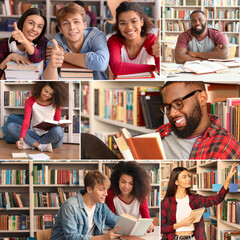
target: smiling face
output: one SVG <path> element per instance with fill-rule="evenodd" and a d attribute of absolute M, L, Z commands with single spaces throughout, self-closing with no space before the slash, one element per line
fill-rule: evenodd
<path fill-rule="evenodd" d="M 31 42 L 35 39 L 39 37 L 43 29 L 45 22 L 44 24 L 44 20 L 41 16 L 37 15 L 29 15 L 25 20 L 22 28 L 22 32 L 27 39 Z"/>
<path fill-rule="evenodd" d="M 45 85 L 42 89 L 41 94 L 41 99 L 43 102 L 47 102 L 47 101 L 51 100 L 52 96 L 54 92 L 54 91 L 49 85 Z"/>
<path fill-rule="evenodd" d="M 182 171 L 178 176 L 177 181 L 176 179 L 175 184 L 176 184 L 178 188 L 183 188 L 185 189 L 190 187 L 191 185 L 191 179 L 188 171 L 186 170 Z"/>
<path fill-rule="evenodd" d="M 68 13 L 60 22 L 60 26 L 59 27 L 60 31 L 64 36 L 66 39 L 68 44 L 81 43 L 84 41 L 84 30 L 86 29 L 87 25 L 86 21 L 83 21 L 82 17 L 79 13 L 73 14 Z"/>
<path fill-rule="evenodd" d="M 198 132 L 198 128 L 202 119 L 202 110 L 198 101 L 197 95 L 201 93 L 197 92 L 194 95 L 188 98 L 183 101 L 183 109 L 177 110 L 172 107 L 169 113 L 167 116 L 172 126 L 174 132 L 178 137 L 182 138 L 186 138 L 194 135 Z M 191 92 L 196 89 L 189 88 L 185 86 L 185 83 L 181 82 L 177 83 L 174 83 L 168 86 L 163 89 L 163 100 L 164 104 L 170 104 L 174 101 L 185 96 Z"/>
<path fill-rule="evenodd" d="M 118 28 L 122 35 L 124 37 L 129 40 L 133 40 L 140 37 L 141 31 L 141 29 L 143 25 L 143 19 L 140 19 L 139 15 L 136 12 L 132 11 L 126 11 L 128 12 L 123 12 L 119 15 L 118 19 L 119 25 L 118 23 Z"/>
<path fill-rule="evenodd" d="M 90 194 L 91 198 L 94 203 L 99 203 L 103 204 L 105 201 L 106 196 L 108 195 L 107 193 L 109 186 L 110 185 L 103 184 L 99 184 L 97 183 L 92 190 L 91 187 L 88 186 L 87 189 L 88 193 Z"/>
<path fill-rule="evenodd" d="M 191 28 L 195 33 L 199 35 L 203 33 L 204 33 L 204 32 L 206 28 L 206 17 L 203 13 L 199 12 L 197 12 L 191 15 Z"/>
<path fill-rule="evenodd" d="M 119 180 L 119 188 L 122 196 L 123 195 L 127 196 L 131 195 L 131 193 L 133 189 L 133 180 L 132 176 L 124 174 L 122 174 Z"/>

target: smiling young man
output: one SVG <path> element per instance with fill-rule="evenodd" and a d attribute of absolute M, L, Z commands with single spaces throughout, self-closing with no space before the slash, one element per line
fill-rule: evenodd
<path fill-rule="evenodd" d="M 227 40 L 225 36 L 219 31 L 211 28 L 207 28 L 207 23 L 206 16 L 204 12 L 200 10 L 193 11 L 190 16 L 191 28 L 184 32 L 179 35 L 176 46 L 175 51 L 175 61 L 178 63 L 185 63 L 186 61 L 201 60 L 206 60 L 210 58 L 219 59 L 227 59 L 229 55 L 229 49 Z"/>
<path fill-rule="evenodd" d="M 118 218 L 107 206 L 104 202 L 107 195 L 107 191 L 110 186 L 110 182 L 108 178 L 103 174 L 96 170 L 90 172 L 85 176 L 84 180 L 84 184 L 86 192 L 83 196 L 80 192 L 74 197 L 69 198 L 61 207 L 57 216 L 56 221 L 53 227 L 52 232 L 51 240 L 77 239 L 82 240 L 111 240 L 116 238 L 120 236 L 119 234 L 113 233 L 121 228 L 114 228 L 103 235 L 103 231 L 105 224 L 110 227 L 113 228 Z"/>
<path fill-rule="evenodd" d="M 167 159 L 238 159 L 240 156 L 240 143 L 229 133 L 225 129 L 221 127 L 218 117 L 214 115 L 208 115 L 207 108 L 207 95 L 204 84 L 205 83 L 196 81 L 192 82 L 188 81 L 176 82 L 166 82 L 163 88 L 163 104 L 160 109 L 167 117 L 170 122 L 162 126 L 156 131 L 159 131 L 162 139 Z"/>
<path fill-rule="evenodd" d="M 58 79 L 58 68 L 61 67 L 63 61 L 73 64 L 80 67 L 93 70 L 94 79 L 101 80 L 108 79 L 104 73 L 107 68 L 109 60 L 109 53 L 105 34 L 96 28 L 94 27 L 87 28 L 87 24 L 85 16 L 85 10 L 79 4 L 71 3 L 57 11 L 58 28 L 61 31 L 52 38 L 56 40 L 57 44 L 52 41 L 48 41 L 48 48 L 46 52 L 47 59 L 46 62 L 46 68 L 44 72 L 44 79 L 50 79 L 54 80 Z"/>

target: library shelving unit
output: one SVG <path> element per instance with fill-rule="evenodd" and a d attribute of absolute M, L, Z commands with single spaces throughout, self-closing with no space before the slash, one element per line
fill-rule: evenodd
<path fill-rule="evenodd" d="M 91 81 L 87 82 L 82 82 L 82 85 L 89 85 L 89 96 L 87 100 L 88 104 L 89 113 L 81 113 L 81 117 L 87 118 L 89 121 L 90 133 L 95 135 L 98 132 L 120 132 L 120 128 L 126 128 L 132 132 L 130 133 L 137 134 L 142 134 L 146 133 L 155 132 L 156 129 L 149 129 L 143 126 L 136 126 L 132 124 L 121 122 L 116 120 L 108 119 L 98 116 L 100 115 L 95 115 L 95 97 L 94 90 L 102 88 L 113 89 L 128 89 L 133 88 L 136 86 L 147 86 L 162 87 L 164 82 L 154 81 L 137 81 L 139 82 L 133 81 Z M 99 107 L 104 107 L 103 105 Z"/>
<path fill-rule="evenodd" d="M 217 29 L 227 36 L 229 43 L 236 44 L 237 48 L 236 55 L 240 57 L 240 50 L 239 46 L 240 42 L 239 28 L 240 22 L 239 14 L 240 6 L 238 1 L 232 0 L 215 1 L 215 6 L 213 2 L 214 1 L 206 0 L 164 0 L 161 5 L 162 17 L 162 39 L 167 40 L 174 39 L 174 36 L 178 36 L 182 32 L 188 29 L 190 21 L 189 22 L 191 12 L 195 10 L 201 10 L 205 12 L 207 17 L 207 27 Z"/>
<path fill-rule="evenodd" d="M 192 180 L 192 184 L 191 191 L 195 194 L 200 194 L 204 196 L 208 196 L 217 194 L 217 192 L 213 190 L 211 183 L 206 179 L 210 180 L 210 171 L 215 172 L 212 178 L 213 178 L 217 181 L 214 183 L 222 185 L 225 181 L 225 177 L 223 177 L 225 169 L 231 166 L 236 162 L 240 163 L 240 160 L 232 161 L 226 161 L 220 160 L 222 161 L 214 160 L 198 161 L 190 160 L 192 161 L 186 160 L 188 161 L 171 161 L 167 162 L 161 161 L 161 174 L 164 170 L 166 175 L 169 171 L 169 176 L 172 169 L 179 166 L 186 167 L 190 174 Z M 221 208 L 220 203 L 217 208 L 215 217 L 211 212 L 210 217 L 208 214 L 208 219 L 204 219 L 204 222 L 208 225 L 212 225 L 211 220 L 215 221 L 216 230 L 216 234 L 215 239 L 222 240 L 221 236 L 221 231 L 227 230 L 238 231 L 240 230 L 240 224 L 232 223 L 228 221 L 221 220 L 220 215 L 221 217 Z M 237 192 L 229 192 L 225 198 L 226 199 L 236 199 L 240 202 L 240 187 L 238 182 L 238 188 Z M 164 181 L 168 182 L 168 179 L 165 179 L 161 176 L 161 198 L 165 195 L 166 191 L 166 187 L 164 185 Z M 213 235 L 209 236 L 210 232 L 209 233 L 210 227 L 204 228 L 209 230 L 205 234 L 207 234 L 207 239 L 214 239 Z M 204 179 L 204 173 L 209 175 Z"/>
<path fill-rule="evenodd" d="M 80 143 L 79 129 L 79 116 L 80 112 L 79 103 L 79 83 L 75 82 L 67 81 L 68 88 L 69 94 L 69 101 L 67 107 L 62 107 L 62 116 L 67 116 L 74 123 L 68 126 L 68 131 L 64 133 L 64 140 L 63 138 L 64 143 Z M 1 99 L 0 104 L 0 118 L 1 126 L 3 126 L 7 119 L 8 115 L 12 113 L 19 114 L 24 114 L 24 105 L 18 105 L 21 103 L 13 103 L 12 105 L 8 104 L 5 104 L 6 98 L 3 94 L 7 92 L 15 91 L 15 96 L 17 96 L 17 91 L 31 91 L 34 83 L 33 81 L 18 82 L 6 81 L 1 81 L 0 86 L 0 95 Z M 0 138 L 4 137 L 2 131 L 0 131 Z M 78 126 L 74 126 L 77 124 Z M 20 100 L 20 95 L 19 98 Z"/>
<path fill-rule="evenodd" d="M 21 1 L 24 3 L 31 4 L 35 7 L 44 9 L 46 15 L 47 21 L 47 32 L 46 36 L 49 38 L 52 37 L 51 28 L 55 28 L 55 24 L 52 22 L 56 22 L 56 9 L 60 8 L 65 4 L 72 2 L 71 0 L 59 0 L 61 1 L 53 0 L 43 0 L 39 1 L 31 0 L 29 1 Z M 97 17 L 98 23 L 98 27 L 103 30 L 104 28 L 104 21 L 111 17 L 108 9 L 106 0 L 86 0 L 88 1 L 83 1 L 85 5 L 90 6 L 93 12 L 95 12 Z M 157 22 L 160 18 L 160 0 L 132 0 L 136 2 L 145 7 L 151 19 L 154 23 L 157 28 Z M 0 13 L 0 20 L 5 21 L 9 19 L 13 19 L 17 20 L 21 15 L 9 14 L 8 13 L 4 15 Z M 0 38 L 9 37 L 11 34 L 11 32 L 2 31 L 0 34 Z M 5 0 L 4 2 L 10 3 L 13 0 Z M 14 5 L 19 3 L 14 1 Z M 4 7 L 3 3 L 0 7 Z M 39 5 L 33 5 L 38 3 Z M 14 7 L 14 9 L 16 8 L 18 7 Z M 57 8 L 56 7 L 57 4 Z"/>
<path fill-rule="evenodd" d="M 77 161 L 73 161 L 35 162 L 31 161 L 25 162 L 12 162 L 2 161 L 0 165 L 0 174 L 4 170 L 12 170 L 11 174 L 13 175 L 15 170 L 26 170 L 27 178 L 27 182 L 23 185 L 17 184 L 13 185 L 9 184 L 0 184 L 0 193 L 11 192 L 20 193 L 24 208 L 10 208 L 7 210 L 4 208 L 0 208 L 0 215 L 19 215 L 26 214 L 29 218 L 29 229 L 23 230 L 0 230 L 0 238 L 5 237 L 27 236 L 34 237 L 35 233 L 41 226 L 38 224 L 36 219 L 41 216 L 48 215 L 55 217 L 60 207 L 39 207 L 40 205 L 36 205 L 34 198 L 34 195 L 47 193 L 51 194 L 58 193 L 58 188 L 63 188 L 64 193 L 77 192 L 81 189 L 83 191 L 83 177 L 86 172 L 90 170 L 98 170 L 109 175 L 109 171 L 117 162 L 105 161 Z M 151 170 L 156 172 L 159 168 L 159 162 L 149 161 L 143 161 L 138 163 L 149 172 Z M 151 216 L 155 216 L 159 217 L 159 206 L 154 204 L 149 206 Z M 74 175 L 77 181 L 69 183 L 64 183 L 64 170 L 67 170 L 71 180 Z M 154 192 L 159 192 L 159 186 L 160 188 L 159 180 L 156 180 L 156 183 L 152 183 L 152 188 L 157 190 Z M 55 180 L 57 182 L 50 182 Z M 75 175 L 73 172 L 75 169 Z M 62 173 L 59 171 L 63 170 Z"/>

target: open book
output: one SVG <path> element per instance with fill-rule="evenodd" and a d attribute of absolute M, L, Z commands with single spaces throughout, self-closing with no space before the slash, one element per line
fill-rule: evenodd
<path fill-rule="evenodd" d="M 137 219 L 134 217 L 128 214 L 123 213 L 119 218 L 117 221 L 116 226 L 115 224 L 114 228 L 119 227 L 121 227 L 121 229 L 115 232 L 121 235 L 129 235 L 142 236 L 146 233 L 148 228 L 151 224 L 153 220 L 154 219 L 147 218 L 143 218 Z"/>
<path fill-rule="evenodd" d="M 143 159 L 147 160 L 154 159 L 166 159 L 165 153 L 163 147 L 163 146 L 160 135 L 158 132 L 154 133 L 145 134 L 132 137 L 129 131 L 125 128 L 124 128 L 120 130 L 131 152 L 132 156 L 127 156 L 130 157 L 126 159 Z M 120 146 L 119 148 L 123 156 L 124 157 L 125 157 L 121 148 Z M 118 141 L 115 142 L 118 144 Z"/>
<path fill-rule="evenodd" d="M 197 74 L 204 74 L 217 72 L 221 71 L 226 70 L 229 68 L 225 66 L 221 63 L 209 61 L 203 61 L 197 60 L 195 61 L 188 61 L 183 65 L 183 69 L 185 69 L 193 72 Z"/>
<path fill-rule="evenodd" d="M 140 79 L 144 78 L 142 79 L 149 78 L 155 78 L 155 76 L 153 72 L 143 72 L 141 73 L 130 74 L 122 75 L 117 75 L 116 74 L 115 79 Z"/>
<path fill-rule="evenodd" d="M 192 210 L 189 216 L 189 217 L 192 216 L 190 217 L 194 216 L 195 218 L 196 219 L 192 222 L 195 223 L 199 222 L 205 210 L 205 207 L 201 207 L 203 208 L 200 208 Z"/>
<path fill-rule="evenodd" d="M 32 127 L 40 129 L 47 130 L 51 129 L 52 127 L 59 126 L 63 127 L 63 128 L 68 126 L 73 123 L 71 122 L 73 121 L 69 120 L 64 119 L 64 120 L 57 121 L 51 120 L 45 120 L 38 124 Z"/>

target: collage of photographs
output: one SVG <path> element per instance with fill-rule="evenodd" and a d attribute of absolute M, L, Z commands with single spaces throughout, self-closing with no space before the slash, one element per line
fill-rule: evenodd
<path fill-rule="evenodd" d="M 0 240 L 240 240 L 240 0 L 93 0 L 83 1 L 61 0 L 0 0 L 0 198 Z"/>

